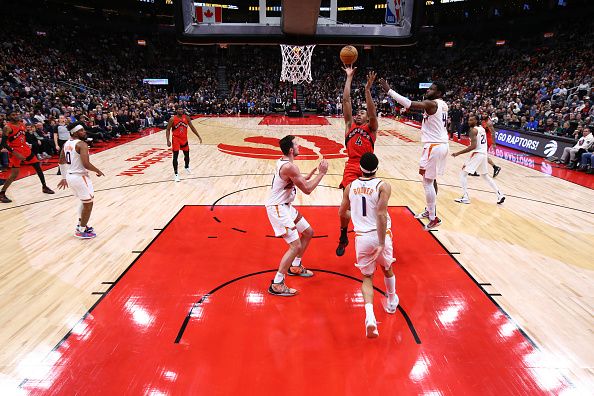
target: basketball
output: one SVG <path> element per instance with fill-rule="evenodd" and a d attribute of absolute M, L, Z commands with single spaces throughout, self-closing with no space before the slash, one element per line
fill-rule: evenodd
<path fill-rule="evenodd" d="M 343 64 L 347 65 L 351 65 L 355 63 L 358 57 L 358 52 L 356 48 L 353 46 L 350 45 L 343 47 L 340 52 L 340 58 Z"/>

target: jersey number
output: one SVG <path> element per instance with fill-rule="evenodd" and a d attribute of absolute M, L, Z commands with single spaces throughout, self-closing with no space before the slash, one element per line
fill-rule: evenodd
<path fill-rule="evenodd" d="M 445 128 L 446 126 L 447 128 L 447 123 L 448 117 L 446 113 L 443 113 L 442 116 L 442 120 Z"/>
<path fill-rule="evenodd" d="M 356 145 L 360 146 L 362 145 L 362 141 L 361 136 L 358 136 L 356 141 L 355 142 Z"/>
<path fill-rule="evenodd" d="M 481 141 L 480 144 L 485 144 L 486 142 L 486 135 L 482 135 L 481 137 Z"/>
<path fill-rule="evenodd" d="M 71 152 L 67 151 L 65 153 L 66 162 L 67 164 L 71 164 L 71 158 L 70 153 Z"/>
<path fill-rule="evenodd" d="M 364 197 L 362 197 L 362 216 L 366 217 L 366 198 Z"/>

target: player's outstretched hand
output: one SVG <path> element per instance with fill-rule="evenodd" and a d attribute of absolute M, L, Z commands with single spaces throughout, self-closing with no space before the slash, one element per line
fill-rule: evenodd
<path fill-rule="evenodd" d="M 385 92 L 388 92 L 390 89 L 390 87 L 388 83 L 384 78 L 380 78 L 379 81 L 380 84 L 382 88 Z"/>
<path fill-rule="evenodd" d="M 380 245 L 375 248 L 374 249 L 372 253 L 371 260 L 372 262 L 377 260 L 377 259 L 382 252 L 384 248 L 384 247 Z"/>
<path fill-rule="evenodd" d="M 97 171 L 96 173 L 97 177 L 104 176 L 104 173 L 102 171 L 98 170 Z"/>
<path fill-rule="evenodd" d="M 171 145 L 171 141 L 169 140 L 167 140 L 167 147 L 170 147 Z"/>
<path fill-rule="evenodd" d="M 367 76 L 367 82 L 365 88 L 366 90 L 370 90 L 372 85 L 375 80 L 377 75 L 374 71 L 370 71 Z"/>
<path fill-rule="evenodd" d="M 320 173 L 326 174 L 328 170 L 329 165 L 327 160 L 323 159 L 320 163 L 318 167 Z"/>
<path fill-rule="evenodd" d="M 343 68 L 347 76 L 348 77 L 352 77 L 354 74 L 357 68 L 358 67 L 346 66 L 346 64 Z"/>
<path fill-rule="evenodd" d="M 58 184 L 58 189 L 64 189 L 68 188 L 68 184 L 66 179 L 62 179 Z"/>

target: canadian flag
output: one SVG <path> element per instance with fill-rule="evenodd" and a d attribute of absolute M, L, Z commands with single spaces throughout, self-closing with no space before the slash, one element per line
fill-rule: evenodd
<path fill-rule="evenodd" d="M 222 7 L 204 6 L 196 6 L 196 17 L 197 23 L 222 23 Z"/>

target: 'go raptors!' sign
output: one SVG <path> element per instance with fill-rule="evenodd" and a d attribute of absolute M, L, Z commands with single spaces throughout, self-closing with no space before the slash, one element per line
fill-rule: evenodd
<path fill-rule="evenodd" d="M 283 154 L 279 148 L 279 138 L 260 136 L 254 136 L 243 139 L 247 143 L 253 143 L 271 146 L 273 148 L 231 145 L 221 143 L 217 146 L 220 151 L 227 154 L 244 157 L 262 159 L 279 159 Z M 315 151 L 307 147 L 300 145 L 300 153 L 296 160 L 316 160 L 320 157 L 327 159 L 343 158 L 347 157 L 343 145 L 331 139 L 324 137 L 308 135 L 294 135 L 311 143 L 320 151 Z"/>

